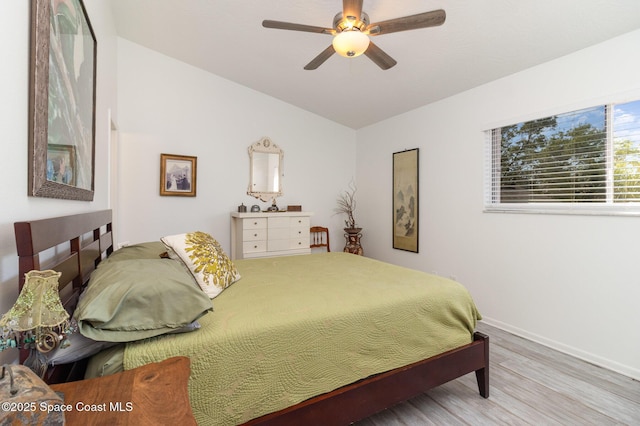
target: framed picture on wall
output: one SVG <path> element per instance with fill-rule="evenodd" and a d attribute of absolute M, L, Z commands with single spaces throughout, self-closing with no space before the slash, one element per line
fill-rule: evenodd
<path fill-rule="evenodd" d="M 196 196 L 197 157 L 180 155 L 166 154 L 161 154 L 160 169 L 160 196 Z"/>
<path fill-rule="evenodd" d="M 29 93 L 29 163 L 28 167 L 29 195 L 43 197 L 92 201 L 94 196 L 96 63 L 96 39 L 82 0 L 55 1 L 47 0 L 33 0 L 31 4 L 30 86 Z"/>
<path fill-rule="evenodd" d="M 47 149 L 47 166 L 46 175 L 47 181 L 55 182 L 67 185 L 75 186 L 77 172 L 75 169 L 77 163 L 76 160 L 76 147 L 72 145 L 68 145 L 48 144 Z"/>
<path fill-rule="evenodd" d="M 393 153 L 393 248 L 418 253 L 418 239 L 419 220 L 418 209 L 419 207 L 418 198 L 419 190 L 418 168 L 419 148 Z"/>

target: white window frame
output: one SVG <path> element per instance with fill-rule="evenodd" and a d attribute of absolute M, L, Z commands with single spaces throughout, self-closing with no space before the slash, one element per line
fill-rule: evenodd
<path fill-rule="evenodd" d="M 605 105 L 607 128 L 607 141 L 606 145 L 607 165 L 607 192 L 606 201 L 601 203 L 585 202 L 557 202 L 503 203 L 499 202 L 500 192 L 500 142 L 493 140 L 494 134 L 493 130 L 516 123 L 521 123 L 590 107 L 585 106 L 566 109 L 562 112 L 540 114 L 533 118 L 514 120 L 509 124 L 493 125 L 488 129 L 484 131 L 485 136 L 484 141 L 485 145 L 484 154 L 484 213 L 518 213 L 543 214 L 594 215 L 632 216 L 640 216 L 640 202 L 613 202 L 613 163 L 614 159 L 613 144 L 613 126 L 608 123 L 612 123 L 613 105 L 637 101 L 640 97 L 635 98 L 612 102 L 596 102 L 590 106 Z M 495 132 L 496 136 L 500 138 L 500 132 Z"/>

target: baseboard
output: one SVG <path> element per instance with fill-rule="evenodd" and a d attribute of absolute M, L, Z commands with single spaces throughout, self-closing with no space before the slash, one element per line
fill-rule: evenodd
<path fill-rule="evenodd" d="M 640 380 L 640 370 L 590 353 L 562 343 L 536 334 L 497 320 L 483 316 L 482 322 L 523 338 L 527 339 L 553 349 L 606 369 L 622 374 L 636 380 Z"/>

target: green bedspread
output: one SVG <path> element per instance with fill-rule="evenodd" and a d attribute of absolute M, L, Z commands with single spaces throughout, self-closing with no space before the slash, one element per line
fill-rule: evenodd
<path fill-rule="evenodd" d="M 190 400 L 198 424 L 237 424 L 286 407 L 366 377 L 423 359 L 471 342 L 476 322 L 480 317 L 467 290 L 456 282 L 440 277 L 345 253 L 326 253 L 309 255 L 235 261 L 242 278 L 214 299 L 214 311 L 200 318 L 201 329 L 191 333 L 165 336 L 127 345 L 124 358 L 125 370 L 173 356 L 184 355 L 191 357 Z"/>

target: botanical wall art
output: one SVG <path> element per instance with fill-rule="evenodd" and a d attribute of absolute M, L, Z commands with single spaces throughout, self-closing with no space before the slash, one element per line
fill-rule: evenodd
<path fill-rule="evenodd" d="M 419 151 L 417 147 L 416 149 L 393 153 L 393 248 L 403 250 L 414 252 L 418 253 L 418 226 L 419 222 L 418 209 L 418 155 Z"/>
<path fill-rule="evenodd" d="M 160 196 L 196 196 L 197 157 L 180 155 L 165 154 L 161 154 L 160 170 Z"/>
<path fill-rule="evenodd" d="M 94 194 L 96 59 L 96 40 L 82 0 L 57 1 L 53 0 L 33 0 L 31 8 L 31 41 L 29 111 L 29 195 L 45 197 L 92 201 Z"/>

